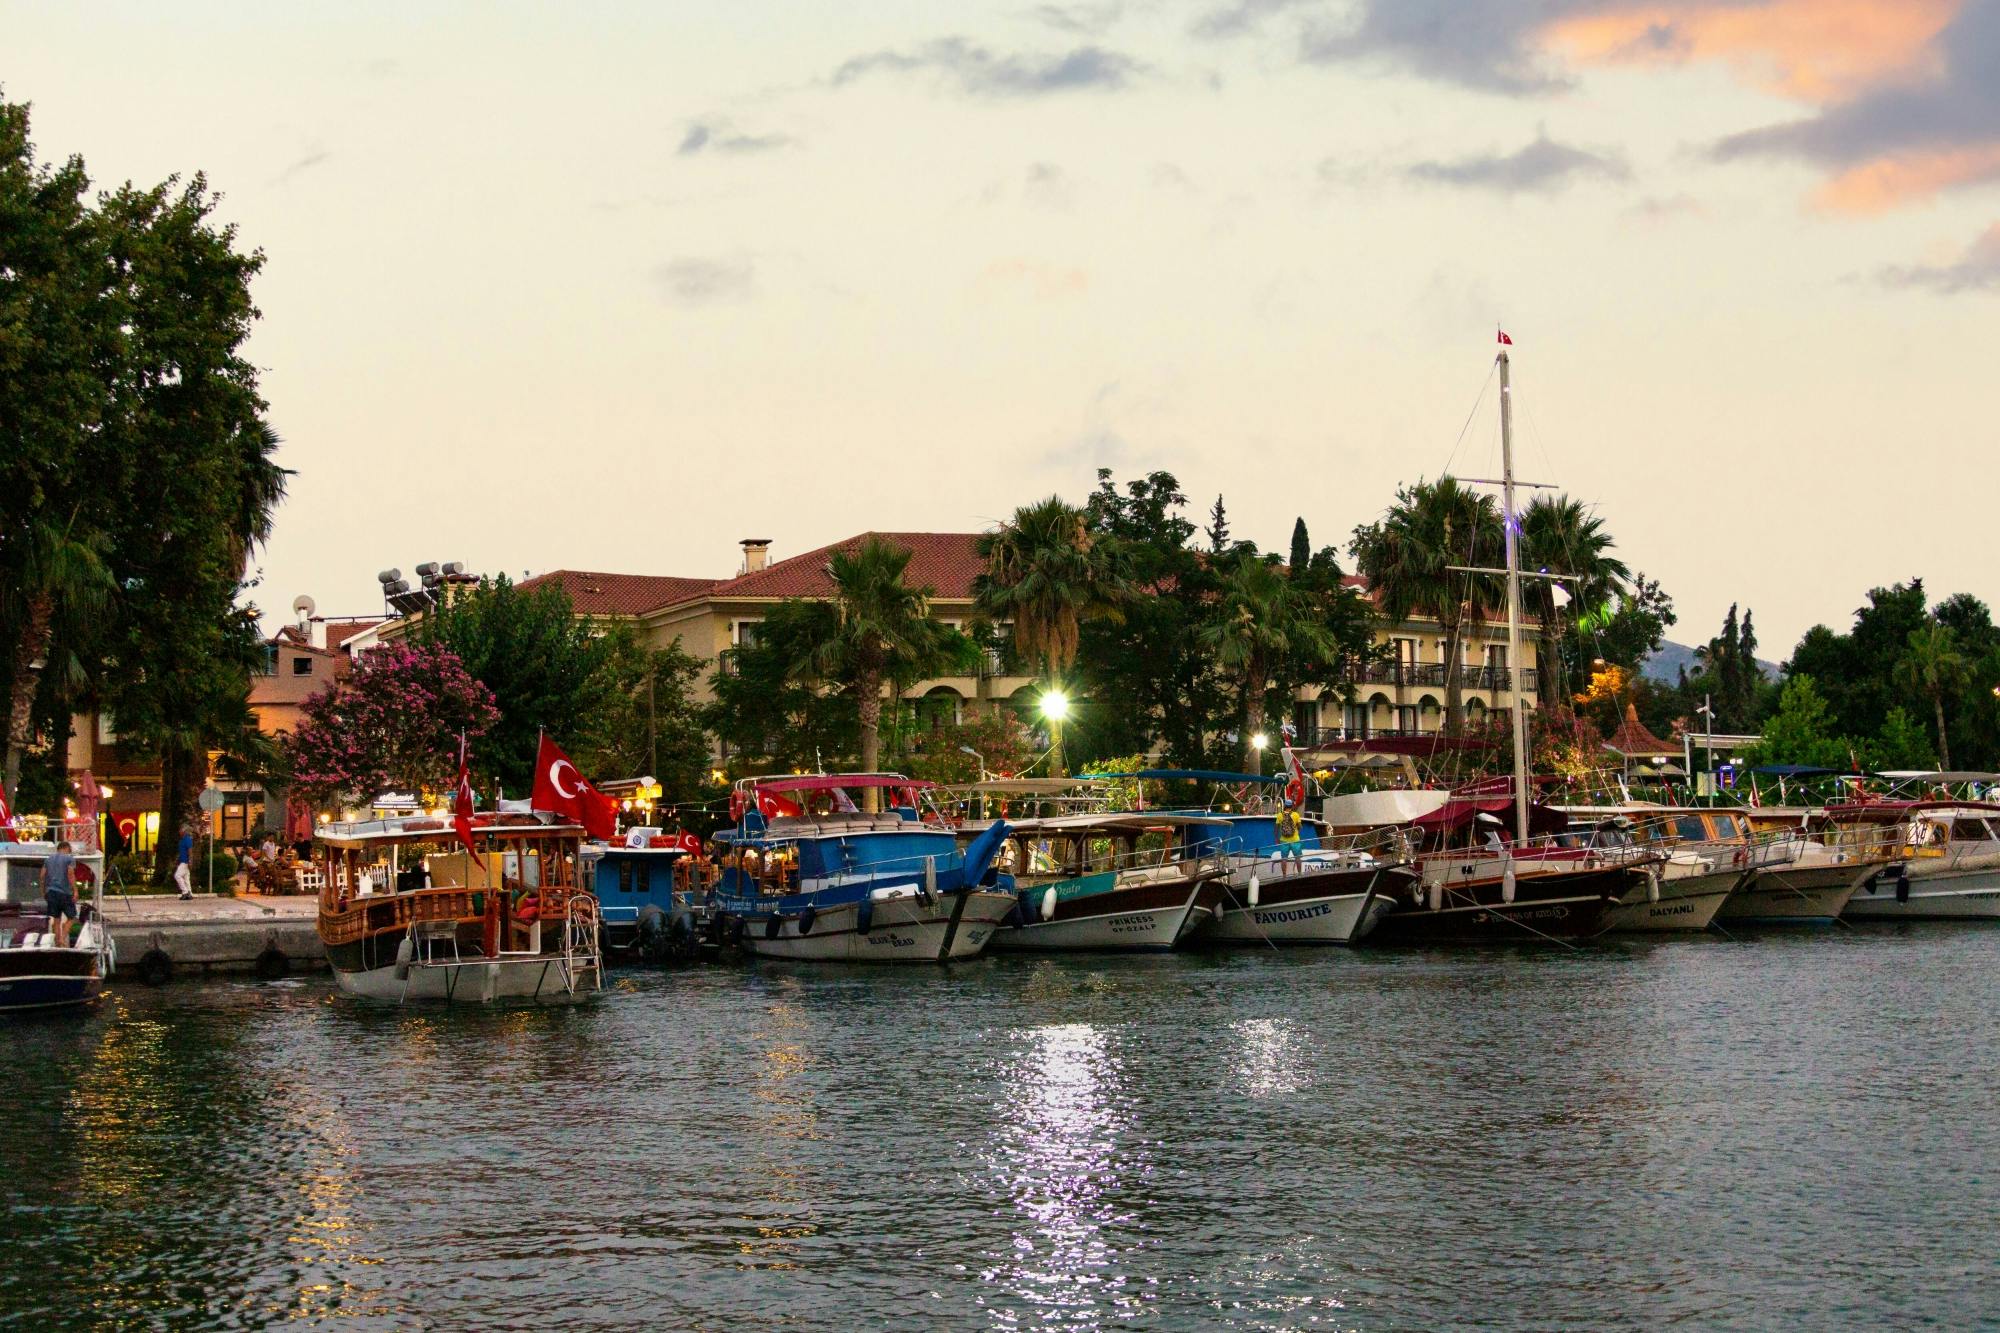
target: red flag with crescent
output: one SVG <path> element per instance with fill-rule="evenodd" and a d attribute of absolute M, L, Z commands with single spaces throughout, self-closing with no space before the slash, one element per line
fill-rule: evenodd
<path fill-rule="evenodd" d="M 471 835 L 474 807 L 473 794 L 469 777 L 469 748 L 465 738 L 462 734 L 455 796 L 453 825 L 458 839 L 466 849 L 474 864 L 484 870 L 483 861 L 475 849 Z"/>
<path fill-rule="evenodd" d="M 541 739 L 537 757 L 535 783 L 531 803 L 533 809 L 562 815 L 582 825 L 596 839 L 610 839 L 616 833 L 616 804 L 584 778 L 571 759 L 544 734 Z"/>

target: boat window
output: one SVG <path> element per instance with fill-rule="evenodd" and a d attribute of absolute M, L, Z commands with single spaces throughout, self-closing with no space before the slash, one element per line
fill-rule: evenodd
<path fill-rule="evenodd" d="M 1711 836 L 1707 823 L 1703 817 L 1696 815 L 1680 816 L 1675 822 L 1675 834 L 1678 839 L 1685 842 L 1700 842 L 1709 840 Z"/>
<path fill-rule="evenodd" d="M 1989 840 L 1990 835 L 1983 820 L 1962 818 L 1954 821 L 1951 834 L 1951 840 L 1957 842 L 1976 842 Z"/>
<path fill-rule="evenodd" d="M 629 893 L 633 891 L 632 879 L 634 866 L 630 861 L 621 861 L 618 865 L 618 891 L 622 893 Z"/>

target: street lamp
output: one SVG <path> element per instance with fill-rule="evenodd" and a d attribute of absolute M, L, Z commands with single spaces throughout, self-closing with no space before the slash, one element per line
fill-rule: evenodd
<path fill-rule="evenodd" d="M 1263 753 L 1269 745 L 1269 736 L 1264 732 L 1260 731 L 1253 734 L 1249 741 L 1256 754 L 1256 768 L 1257 774 L 1261 779 L 1262 773 Z"/>
<path fill-rule="evenodd" d="M 1062 725 L 1070 710 L 1070 701 L 1066 693 L 1057 688 L 1049 688 L 1041 695 L 1038 706 L 1041 714 L 1049 725 L 1051 734 L 1050 771 L 1052 776 L 1063 776 Z"/>
<path fill-rule="evenodd" d="M 1062 690 L 1053 688 L 1044 692 L 1039 701 L 1039 710 L 1044 718 L 1053 723 L 1061 723 L 1069 714 L 1070 700 Z"/>

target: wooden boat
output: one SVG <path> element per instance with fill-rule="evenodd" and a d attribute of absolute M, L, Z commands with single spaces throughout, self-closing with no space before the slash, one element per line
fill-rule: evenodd
<path fill-rule="evenodd" d="M 593 997 L 602 987 L 600 919 L 596 898 L 576 881 L 583 829 L 527 813 L 479 817 L 470 832 L 477 859 L 459 845 L 450 820 L 412 817 L 322 826 L 314 844 L 320 879 L 318 930 L 337 984 L 347 994 L 373 1000 L 472 1003 L 508 1000 L 571 1002 Z"/>
<path fill-rule="evenodd" d="M 1225 829 L 1228 822 L 1211 816 L 1137 811 L 1121 814 L 1062 815 L 1053 819 L 1026 819 L 1008 829 L 998 882 L 1013 893 L 1014 909 L 993 935 L 995 950 L 1074 950 L 1159 951 L 1180 945 L 1221 910 L 1226 896 L 1221 857 L 1183 838 L 1184 829 Z"/>
<path fill-rule="evenodd" d="M 1742 810 L 1752 830 L 1749 858 L 1751 875 L 1724 904 L 1717 918 L 1722 921 L 1784 925 L 1829 924 L 1840 917 L 1865 883 L 1911 854 L 1904 824 L 1844 819 L 1819 809 L 1766 808 Z"/>
<path fill-rule="evenodd" d="M 1224 866 L 1222 904 L 1208 922 L 1196 928 L 1198 940 L 1238 944 L 1349 944 L 1365 938 L 1399 903 L 1413 900 L 1417 876 L 1405 840 L 1395 828 L 1342 836 L 1330 835 L 1321 821 L 1304 820 L 1295 856 L 1278 840 L 1274 812 L 1222 815 L 1223 827 L 1188 826 L 1185 836 L 1199 841 L 1201 852 L 1218 857 Z"/>
<path fill-rule="evenodd" d="M 90 1004 L 101 995 L 104 980 L 115 971 L 116 948 L 102 917 L 103 859 L 100 851 L 87 849 L 75 851 L 75 895 L 79 901 L 78 920 L 72 925 L 69 946 L 57 948 L 41 882 L 43 866 L 56 850 L 56 839 L 66 839 L 82 849 L 85 831 L 65 826 L 50 840 L 0 841 L 0 1013 L 73 1008 Z"/>
<path fill-rule="evenodd" d="M 1663 858 L 1606 911 L 1605 929 L 1613 932 L 1698 931 L 1708 928 L 1734 892 L 1749 878 L 1753 839 L 1747 822 L 1739 811 L 1730 808 L 1672 807 L 1631 803 L 1623 805 L 1567 808 L 1574 838 L 1580 846 L 1628 846 L 1656 852 Z"/>
<path fill-rule="evenodd" d="M 723 850 L 714 898 L 728 936 L 750 954 L 788 959 L 859 962 L 937 962 L 974 957 L 986 947 L 1000 921 L 1014 906 L 1013 894 L 989 882 L 992 860 L 1009 827 L 1000 822 L 961 850 L 953 830 L 918 809 L 931 785 L 897 774 L 836 774 L 744 779 L 734 795 L 738 823 L 714 838 Z M 888 797 L 889 811 L 867 813 L 853 797 L 871 792 Z"/>
<path fill-rule="evenodd" d="M 1845 918 L 1880 920 L 2000 920 L 2000 805 L 1974 801 L 1928 800 L 1867 803 L 1848 807 L 1828 807 L 1828 819 L 1858 825 L 1889 825 L 1903 829 L 1908 854 L 1863 881 L 1844 909 Z"/>

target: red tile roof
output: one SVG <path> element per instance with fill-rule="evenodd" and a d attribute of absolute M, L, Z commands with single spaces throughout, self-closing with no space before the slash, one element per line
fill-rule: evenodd
<path fill-rule="evenodd" d="M 326 644 L 329 649 L 339 649 L 348 639 L 384 623 L 381 618 L 338 622 L 328 622 L 325 627 L 326 635 Z"/>
<path fill-rule="evenodd" d="M 1605 743 L 1606 747 L 1627 756 L 1640 757 L 1663 756 L 1679 756 L 1683 747 L 1664 741 L 1648 729 L 1638 717 L 1635 704 L 1627 703 L 1623 721 Z"/>
<path fill-rule="evenodd" d="M 705 592 L 717 582 L 712 579 L 565 570 L 557 570 L 522 581 L 520 588 L 530 589 L 550 583 L 557 583 L 567 592 L 575 612 L 585 615 L 606 616 L 638 615 L 669 605 L 690 600 Z"/>
<path fill-rule="evenodd" d="M 986 568 L 975 549 L 979 533 L 882 532 L 861 534 L 769 565 L 765 569 L 714 584 L 682 600 L 701 595 L 723 598 L 750 598 L 831 597 L 834 588 L 824 566 L 834 552 L 853 549 L 872 536 L 913 552 L 905 577 L 906 584 L 919 587 L 929 585 L 935 596 L 947 599 L 970 599 L 974 578 Z"/>

